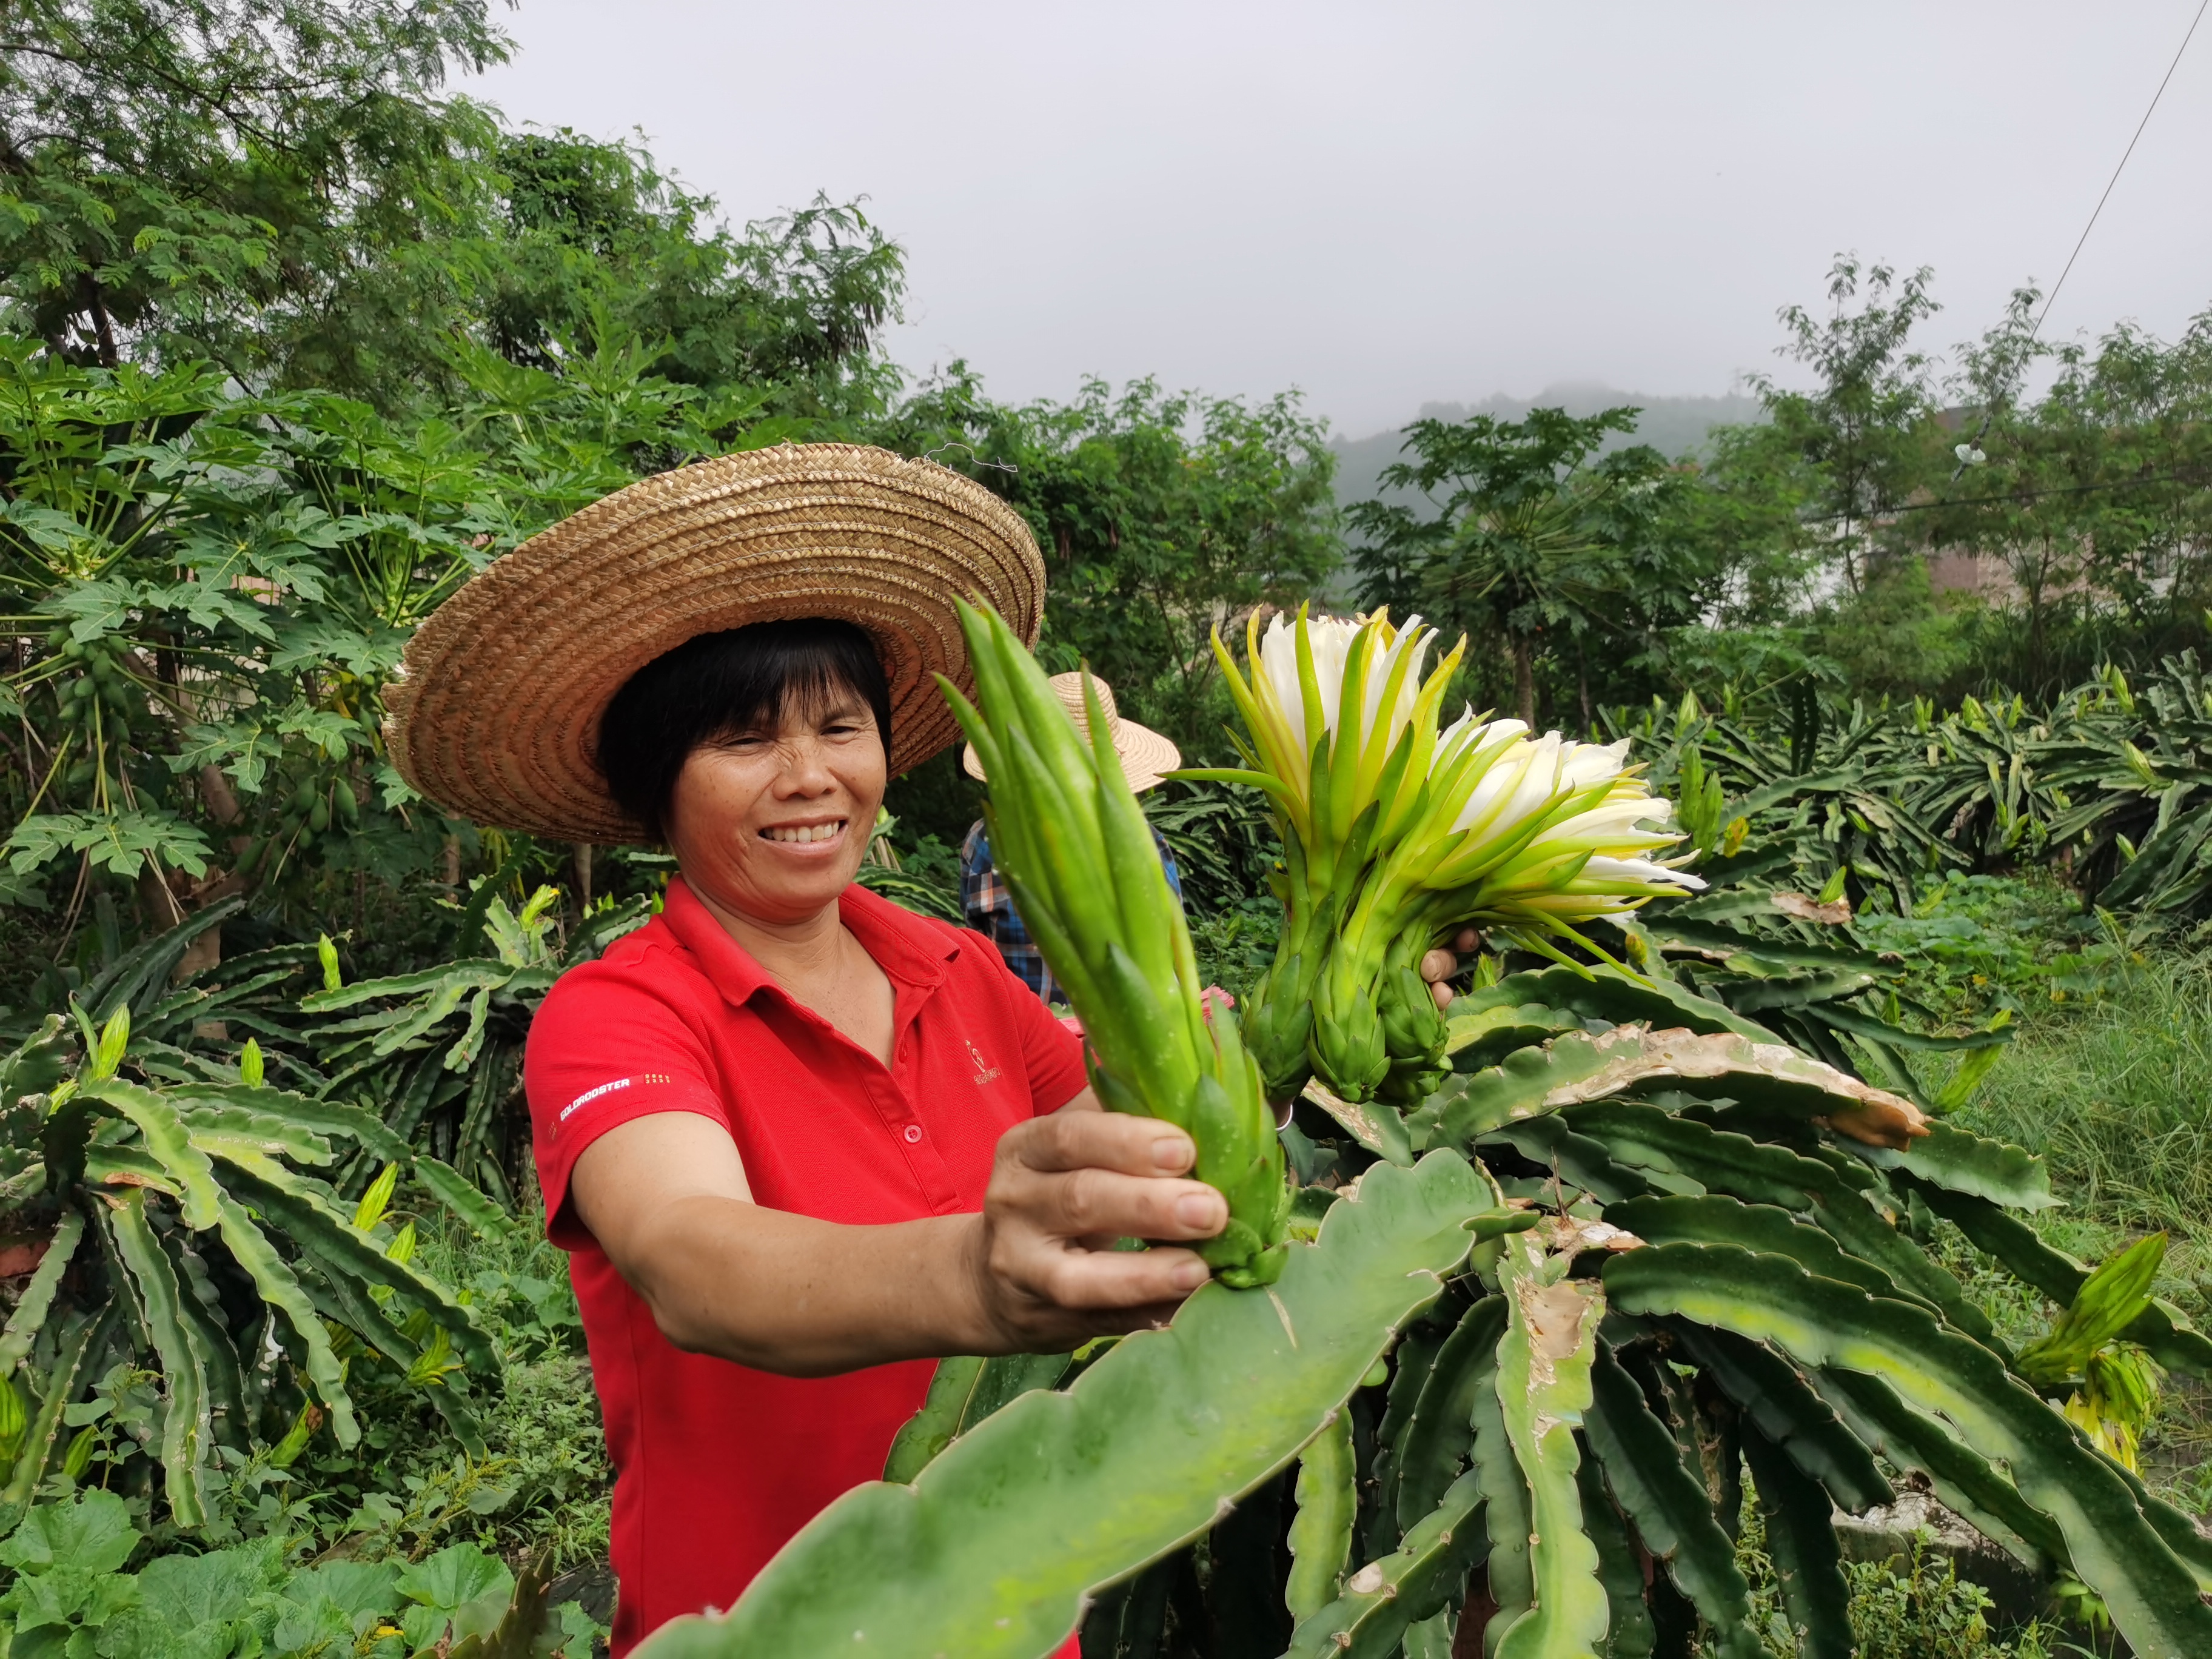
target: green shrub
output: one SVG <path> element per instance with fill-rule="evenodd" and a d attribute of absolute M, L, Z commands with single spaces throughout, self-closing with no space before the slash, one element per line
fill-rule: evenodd
<path fill-rule="evenodd" d="M 586 1658 L 599 1631 L 577 1605 L 545 1608 L 544 1568 L 532 1567 L 522 1583 L 505 1563 L 471 1543 L 456 1543 L 418 1562 L 333 1556 L 302 1562 L 285 1540 L 273 1536 L 204 1553 L 144 1555 L 143 1540 L 123 1498 L 97 1489 L 30 1510 L 0 1546 L 0 1563 L 12 1571 L 0 1601 L 0 1639 L 13 1659 L 74 1659 L 96 1653 L 105 1659 L 247 1659 L 269 1650 L 282 1654 L 352 1653 L 359 1659 L 403 1659 L 416 1653 L 444 1655 L 460 1641 L 503 1635 L 520 1650 Z"/>

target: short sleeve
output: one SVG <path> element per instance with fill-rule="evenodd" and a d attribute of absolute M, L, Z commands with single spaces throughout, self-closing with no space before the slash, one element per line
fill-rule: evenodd
<path fill-rule="evenodd" d="M 988 940 L 980 940 L 982 955 L 996 975 L 1020 1043 L 1036 1115 L 1049 1115 L 1073 1097 L 1089 1082 L 1082 1040 L 1063 1024 L 1030 987 L 990 948 Z"/>
<path fill-rule="evenodd" d="M 693 1112 L 728 1126 L 704 1042 L 669 1000 L 633 972 L 605 958 L 573 969 L 555 984 L 532 1023 L 526 1050 L 525 1084 L 532 1123 L 533 1148 L 552 1242 L 566 1250 L 588 1243 L 589 1236 L 566 1205 L 570 1178 L 581 1152 L 608 1130 L 637 1118 L 665 1112 Z"/>

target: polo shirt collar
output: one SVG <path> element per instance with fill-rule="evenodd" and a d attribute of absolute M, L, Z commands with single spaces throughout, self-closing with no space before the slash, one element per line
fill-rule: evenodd
<path fill-rule="evenodd" d="M 839 896 L 840 919 L 885 973 L 901 988 L 933 989 L 945 981 L 945 963 L 957 957 L 961 947 L 957 937 L 931 927 L 928 922 L 855 883 Z M 722 926 L 679 876 L 671 879 L 664 900 L 663 919 L 731 1006 L 742 1006 L 763 988 L 789 1001 L 789 993 Z"/>

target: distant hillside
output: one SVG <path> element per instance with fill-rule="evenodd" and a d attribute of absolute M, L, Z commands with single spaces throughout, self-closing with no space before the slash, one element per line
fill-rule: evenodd
<path fill-rule="evenodd" d="M 1612 406 L 1634 405 L 1642 410 L 1636 434 L 1609 442 L 1608 448 L 1632 442 L 1650 443 L 1671 457 L 1701 450 L 1710 430 L 1716 426 L 1751 422 L 1761 417 L 1757 398 L 1736 392 L 1716 397 L 1648 397 L 1589 383 L 1566 383 L 1548 387 L 1531 399 L 1521 399 L 1500 394 L 1478 404 L 1431 404 L 1422 406 L 1419 416 L 1457 422 L 1476 413 L 1516 420 L 1537 407 L 1559 407 L 1577 416 L 1590 416 Z M 1382 470 L 1401 456 L 1401 434 L 1389 431 L 1359 439 L 1335 438 L 1331 443 L 1338 456 L 1335 490 L 1339 503 L 1346 504 L 1374 497 Z"/>

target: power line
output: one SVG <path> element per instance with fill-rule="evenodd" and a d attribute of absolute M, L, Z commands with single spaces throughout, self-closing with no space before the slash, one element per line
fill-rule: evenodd
<path fill-rule="evenodd" d="M 2026 501 L 2049 497 L 2120 490 L 2166 483 L 2177 483 L 2202 488 L 2211 476 L 2199 471 L 2153 475 L 2100 483 L 2012 492 L 1998 492 L 1980 495 L 1904 504 L 1872 515 L 1863 511 L 1820 515 L 1797 520 L 1805 524 L 1835 522 L 1848 519 L 1887 519 L 1910 513 L 1970 507 L 1985 504 Z"/>
<path fill-rule="evenodd" d="M 2200 6 L 2116 167 L 2057 279 L 2047 295 L 2027 338 L 2033 340 L 2039 333 L 2146 128 L 2212 0 L 2200 0 Z M 1965 448 L 1949 481 L 1954 486 L 1971 463 L 1972 454 L 1989 429 L 1995 415 L 1994 408 L 1985 413 L 1980 428 Z"/>
<path fill-rule="evenodd" d="M 2051 290 L 2031 333 L 2031 338 L 2039 331 L 2067 278 L 2172 76 L 2211 0 L 2200 0 L 2200 6 L 2129 144 Z"/>

